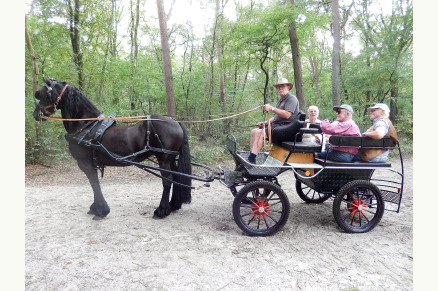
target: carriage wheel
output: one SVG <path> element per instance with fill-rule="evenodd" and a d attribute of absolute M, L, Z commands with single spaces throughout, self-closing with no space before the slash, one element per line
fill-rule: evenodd
<path fill-rule="evenodd" d="M 287 196 L 283 190 L 277 185 L 268 181 L 254 181 L 244 186 L 236 195 L 233 204 L 233 216 L 236 223 L 246 234 L 253 236 L 269 236 L 279 231 L 285 224 L 288 218 L 290 210 L 290 204 Z"/>
<path fill-rule="evenodd" d="M 380 221 L 384 212 L 384 202 L 378 187 L 368 181 L 355 180 L 348 183 L 339 189 L 333 203 L 333 214 L 337 223 L 345 232 L 352 233 L 363 233 L 372 230 Z"/>
<path fill-rule="evenodd" d="M 300 198 L 304 201 L 308 203 L 321 203 L 325 201 L 331 197 L 329 196 L 331 195 L 318 192 L 315 190 L 309 187 L 305 184 L 298 180 L 296 180 L 296 191 Z"/>

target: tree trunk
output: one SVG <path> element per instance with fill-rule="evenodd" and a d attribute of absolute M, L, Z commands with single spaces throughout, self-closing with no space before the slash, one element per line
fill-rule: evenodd
<path fill-rule="evenodd" d="M 38 66 L 30 37 L 27 26 L 27 17 L 25 17 L 25 37 L 27 46 L 31 60 L 32 66 L 32 77 L 33 93 L 35 93 L 38 89 Z"/>
<path fill-rule="evenodd" d="M 82 51 L 81 53 L 80 31 L 79 27 L 81 26 L 80 21 L 80 0 L 74 0 L 74 8 L 72 5 L 71 0 L 68 0 L 70 21 L 69 20 L 70 26 L 69 28 L 70 32 L 70 37 L 72 46 L 73 54 L 73 60 L 77 70 L 78 76 L 78 86 L 81 91 L 85 90 L 84 89 L 84 81 Z"/>
<path fill-rule="evenodd" d="M 313 82 L 314 82 L 317 93 L 317 97 L 320 101 L 322 98 L 322 94 L 319 82 L 319 77 L 318 62 L 316 57 L 314 56 L 310 56 L 309 58 L 309 62 L 311 67 L 311 71 Z"/>
<path fill-rule="evenodd" d="M 220 101 L 222 113 L 226 111 L 226 101 L 225 80 L 222 65 L 222 53 L 221 32 L 221 28 L 222 22 L 221 20 L 222 16 L 220 4 L 220 0 L 216 0 L 216 20 L 217 26 L 216 24 L 217 34 L 216 32 L 217 40 L 217 53 L 219 69 L 219 75 L 220 97 Z"/>
<path fill-rule="evenodd" d="M 397 72 L 394 72 L 390 79 L 390 105 L 389 103 L 390 111 L 390 116 L 389 118 L 393 121 L 394 125 L 396 123 L 397 107 L 397 100 L 399 92 L 398 83 L 398 76 Z"/>
<path fill-rule="evenodd" d="M 175 116 L 176 112 L 174 94 L 173 83 L 172 68 L 170 55 L 170 51 L 168 42 L 167 29 L 167 21 L 164 10 L 163 0 L 157 0 L 158 17 L 159 19 L 160 32 L 162 51 L 163 68 L 165 79 L 166 94 L 167 108 L 167 114 L 171 116 Z"/>
<path fill-rule="evenodd" d="M 296 29 L 296 23 L 292 22 L 289 26 L 289 33 L 292 56 L 293 65 L 294 73 L 295 87 L 297 98 L 299 102 L 300 108 L 303 111 L 305 111 L 306 106 L 303 81 L 302 72 L 301 59 L 299 49 L 299 42 Z M 292 5 L 295 7 L 295 0 L 291 0 Z"/>
<path fill-rule="evenodd" d="M 263 72 L 265 76 L 265 82 L 263 92 L 263 104 L 267 104 L 268 102 L 267 94 L 268 90 L 269 80 L 269 74 L 268 70 L 264 67 L 264 64 L 267 59 L 269 55 L 269 47 L 267 44 L 264 50 L 263 49 L 263 54 L 260 58 L 260 67 Z"/>
<path fill-rule="evenodd" d="M 131 24 L 132 22 L 131 31 L 131 60 L 132 64 L 131 75 L 132 81 L 130 87 L 130 106 L 131 110 L 135 110 L 137 106 L 136 107 L 137 99 L 137 94 L 135 90 L 135 79 L 137 70 L 138 50 L 138 39 L 139 17 L 139 12 L 140 0 L 137 0 L 136 3 L 135 12 L 131 5 Z"/>
<path fill-rule="evenodd" d="M 332 58 L 332 100 L 333 106 L 340 106 L 340 28 L 339 5 L 339 0 L 332 0 L 332 20 L 333 18 L 332 32 L 334 41 L 333 45 Z"/>

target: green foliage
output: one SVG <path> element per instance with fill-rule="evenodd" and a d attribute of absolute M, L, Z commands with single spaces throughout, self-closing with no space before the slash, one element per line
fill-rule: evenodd
<path fill-rule="evenodd" d="M 299 0 L 294 8 L 288 1 L 252 1 L 252 6 L 237 7 L 237 20 L 228 19 L 226 14 L 218 23 L 219 29 L 213 30 L 215 22 L 205 23 L 208 34 L 203 39 L 194 34 L 194 28 L 188 23 L 169 25 L 169 38 L 172 55 L 174 90 L 178 119 L 185 121 L 205 121 L 239 113 L 260 106 L 265 103 L 275 104 L 279 96 L 271 85 L 279 75 L 293 82 L 294 76 L 289 35 L 289 24 L 295 20 L 299 40 L 306 104 L 305 108 L 313 104 L 319 106 L 321 118 L 335 119 L 331 95 L 331 11 L 325 2 Z M 355 110 L 354 118 L 364 132 L 371 124 L 365 107 L 377 102 L 394 103 L 398 110 L 393 121 L 400 135 L 404 152 L 412 152 L 413 122 L 412 0 L 394 2 L 393 15 L 384 15 L 365 9 L 367 5 L 375 5 L 376 1 L 369 0 L 356 3 L 345 24 L 344 49 L 341 53 L 341 102 L 351 104 Z M 130 28 L 120 26 L 116 40 L 114 30 L 123 15 L 130 15 L 129 7 L 119 0 L 114 18 L 111 14 L 111 1 L 82 1 L 80 27 L 81 51 L 83 55 L 84 93 L 106 116 L 135 116 L 167 112 L 158 23 L 155 19 L 140 19 L 140 43 L 137 63 L 134 69 L 131 55 Z M 70 37 L 68 3 L 60 0 L 34 0 L 32 10 L 26 15 L 28 28 L 36 56 L 39 70 L 39 82 L 45 74 L 78 87 L 78 73 L 74 64 Z M 260 108 L 255 111 L 224 120 L 186 124 L 191 136 L 192 154 L 196 162 L 215 164 L 217 160 L 228 159 L 228 153 L 224 151 L 226 134 L 236 135 L 239 147 L 248 149 L 250 128 L 267 117 Z M 27 49 L 25 59 L 25 123 L 26 163 L 51 163 L 69 156 L 62 123 L 57 121 L 35 122 L 31 114 L 34 106 L 32 87 L 32 66 Z M 219 86 L 219 73 L 225 77 L 226 111 L 221 108 Z M 347 50 L 350 43 L 358 41 L 353 36 L 358 37 L 360 46 L 357 52 L 352 53 Z M 223 49 L 220 61 L 217 54 L 218 45 Z M 319 74 L 316 81 L 313 69 Z M 205 6 L 212 4 L 202 1 Z"/>

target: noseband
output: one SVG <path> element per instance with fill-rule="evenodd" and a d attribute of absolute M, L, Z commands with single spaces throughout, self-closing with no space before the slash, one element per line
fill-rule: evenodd
<path fill-rule="evenodd" d="M 48 115 L 51 115 L 55 113 L 57 109 L 58 104 L 60 101 L 62 97 L 62 96 L 69 85 L 67 84 L 66 84 L 57 98 L 54 104 L 45 106 L 46 107 L 41 107 L 41 110 L 44 110 L 44 113 Z M 53 88 L 52 88 L 56 83 L 56 81 L 55 81 L 50 85 L 52 86 L 44 85 L 47 87 L 48 91 L 48 94 L 51 98 L 51 92 Z M 54 107 L 54 111 L 52 112 L 47 111 L 48 108 L 52 108 L 50 107 Z"/>

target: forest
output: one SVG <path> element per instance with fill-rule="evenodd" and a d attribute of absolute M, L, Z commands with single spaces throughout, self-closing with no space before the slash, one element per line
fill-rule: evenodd
<path fill-rule="evenodd" d="M 279 76 L 287 79 L 295 85 L 290 92 L 298 97 L 301 112 L 306 112 L 309 105 L 317 105 L 320 110 L 320 119 L 336 119 L 332 106 L 348 103 L 356 110 L 353 118 L 363 132 L 371 125 L 366 108 L 380 101 L 389 105 L 391 110 L 390 118 L 398 132 L 400 141 L 405 153 L 412 154 L 413 121 L 413 0 L 195 0 L 187 1 L 163 0 L 27 0 L 25 17 L 25 163 L 48 165 L 70 159 L 61 121 L 36 122 L 32 115 L 35 101 L 34 92 L 44 85 L 43 75 L 65 81 L 81 90 L 105 116 L 127 117 L 160 114 L 173 116 L 188 128 L 192 153 L 195 162 L 211 164 L 228 157 L 225 151 L 225 137 L 233 133 L 242 149 L 249 147 L 250 132 L 257 122 L 268 118 L 260 106 L 267 103 L 275 105 L 279 97 L 273 85 Z"/>

